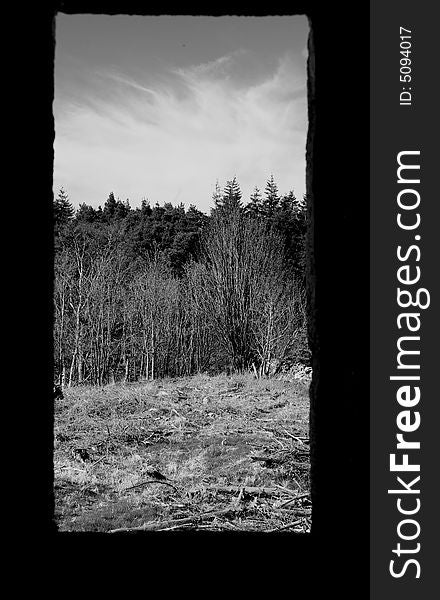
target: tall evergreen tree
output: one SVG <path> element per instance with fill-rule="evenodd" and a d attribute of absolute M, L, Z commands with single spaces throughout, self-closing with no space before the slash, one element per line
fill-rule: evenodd
<path fill-rule="evenodd" d="M 151 216 L 152 211 L 149 200 L 146 197 L 142 198 L 141 207 L 141 212 L 142 216 L 147 217 Z"/>
<path fill-rule="evenodd" d="M 95 209 L 96 220 L 100 222 L 104 221 L 103 220 L 103 210 L 100 204 L 96 210 Z"/>
<path fill-rule="evenodd" d="M 231 180 L 227 181 L 226 185 L 223 192 L 223 202 L 222 206 L 227 209 L 241 208 L 242 204 L 241 200 L 242 194 L 239 185 L 237 181 L 236 176 Z"/>
<path fill-rule="evenodd" d="M 114 196 L 113 192 L 111 192 L 104 206 L 103 215 L 104 220 L 109 223 L 110 222 L 118 221 L 122 220 L 130 213 L 131 209 L 128 198 L 124 203 L 120 199 L 116 200 Z"/>
<path fill-rule="evenodd" d="M 286 257 L 290 268 L 294 270 L 297 276 L 300 275 L 300 279 L 303 277 L 305 269 L 305 258 L 306 254 L 305 243 L 306 228 L 307 224 L 306 217 L 306 209 L 305 202 L 297 199 L 292 190 L 288 194 L 284 195 L 280 201 L 278 208 L 271 219 L 275 229 L 281 233 L 285 241 L 285 245 Z"/>
<path fill-rule="evenodd" d="M 117 206 L 117 202 L 114 196 L 114 192 L 110 192 L 109 196 L 104 205 L 103 213 L 104 219 L 109 220 L 113 218 L 115 214 Z"/>
<path fill-rule="evenodd" d="M 265 190 L 265 198 L 263 202 L 263 207 L 264 213 L 268 216 L 272 216 L 279 206 L 280 199 L 277 186 L 274 180 L 273 173 L 270 178 L 267 182 Z"/>
<path fill-rule="evenodd" d="M 72 220 L 75 212 L 73 206 L 69 200 L 67 192 L 62 188 L 60 188 L 57 198 L 53 201 L 53 211 L 55 226 L 57 229 L 65 225 Z"/>
<path fill-rule="evenodd" d="M 214 209 L 219 208 L 221 207 L 222 203 L 222 194 L 220 186 L 218 180 L 216 182 L 215 189 L 213 193 L 212 198 L 214 206 Z"/>
<path fill-rule="evenodd" d="M 253 217 L 260 217 L 263 213 L 263 198 L 259 188 L 255 186 L 254 190 L 250 197 L 250 202 L 246 205 L 245 209 L 245 213 Z"/>
<path fill-rule="evenodd" d="M 289 193 L 283 196 L 280 201 L 280 210 L 290 210 L 296 213 L 302 213 L 305 208 L 305 197 L 301 200 L 296 197 L 292 189 Z"/>
<path fill-rule="evenodd" d="M 97 221 L 97 211 L 91 206 L 83 203 L 79 205 L 79 206 L 76 212 L 75 218 L 76 222 L 89 222 L 89 223 Z"/>

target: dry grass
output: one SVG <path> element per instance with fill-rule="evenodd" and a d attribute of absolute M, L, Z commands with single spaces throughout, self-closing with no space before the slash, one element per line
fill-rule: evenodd
<path fill-rule="evenodd" d="M 307 386 L 299 381 L 257 380 L 247 376 L 205 376 L 94 388 L 80 387 L 65 391 L 65 398 L 55 402 L 54 459 L 55 485 L 55 519 L 60 531 L 110 531 L 121 528 L 168 529 L 191 529 L 267 531 L 283 528 L 298 531 L 310 531 L 308 420 L 309 406 Z M 155 470 L 167 478 L 157 482 L 151 473 Z M 78 449 L 87 450 L 86 459 L 81 459 Z"/>

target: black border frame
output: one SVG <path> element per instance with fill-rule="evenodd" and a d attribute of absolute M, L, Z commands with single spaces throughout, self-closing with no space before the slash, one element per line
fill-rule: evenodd
<path fill-rule="evenodd" d="M 352 3 L 342 2 L 332 6 L 319 6 L 314 2 L 293 2 L 283 6 L 271 3 L 269 11 L 260 12 L 254 7 L 224 4 L 221 11 L 211 9 L 208 5 L 168 9 L 161 4 L 130 1 L 68 1 L 32 10 L 20 32 L 31 53 L 28 71 L 33 91 L 31 113 L 27 115 L 28 150 L 41 201 L 32 206 L 34 246 L 43 252 L 31 257 L 31 275 L 37 256 L 42 259 L 48 297 L 41 303 L 37 328 L 29 333 L 40 341 L 38 352 L 44 365 L 35 364 L 34 380 L 41 379 L 42 367 L 47 373 L 47 357 L 51 357 L 51 269 L 46 268 L 52 254 L 51 213 L 54 124 L 52 114 L 54 50 L 52 40 L 53 19 L 55 12 L 125 14 L 305 14 L 310 18 L 313 44 L 309 78 L 309 122 L 307 190 L 311 198 L 309 248 L 310 343 L 314 354 L 314 375 L 311 391 L 311 436 L 313 527 L 310 535 L 280 534 L 271 536 L 220 534 L 184 535 L 162 534 L 149 537 L 57 534 L 52 524 L 52 457 L 48 451 L 52 446 L 53 415 L 46 399 L 52 396 L 52 380 L 49 376 L 35 415 L 46 433 L 48 445 L 33 452 L 46 465 L 46 476 L 35 480 L 33 536 L 50 543 L 50 577 L 60 574 L 68 559 L 84 571 L 98 562 L 106 571 L 89 569 L 98 586 L 113 585 L 114 568 L 122 575 L 127 566 L 141 581 L 156 568 L 170 568 L 162 584 L 193 582 L 207 574 L 216 587 L 224 586 L 232 592 L 245 585 L 248 593 L 267 582 L 273 595 L 281 584 L 294 590 L 305 579 L 313 598 L 316 583 L 325 585 L 326 593 L 336 593 L 339 598 L 367 597 L 369 586 L 369 197 L 369 3 L 357 2 L 355 15 Z M 184 580 L 177 577 L 184 565 Z M 239 583 L 231 586 L 235 574 Z"/>

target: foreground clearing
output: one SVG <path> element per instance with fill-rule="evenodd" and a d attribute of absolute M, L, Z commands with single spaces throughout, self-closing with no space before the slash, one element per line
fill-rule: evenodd
<path fill-rule="evenodd" d="M 65 390 L 64 399 L 55 401 L 54 452 L 54 470 L 55 518 L 59 531 L 171 530 L 260 531 L 310 531 L 310 499 L 308 427 L 309 419 L 308 385 L 299 381 L 257 380 L 248 375 L 238 376 L 198 376 L 132 384 L 119 384 L 102 388 L 82 387 Z"/>

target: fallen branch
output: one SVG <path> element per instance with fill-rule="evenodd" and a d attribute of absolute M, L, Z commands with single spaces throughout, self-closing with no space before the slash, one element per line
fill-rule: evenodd
<path fill-rule="evenodd" d="M 283 432 L 290 437 L 296 441 L 297 441 L 302 445 L 304 445 L 304 441 L 299 437 L 295 436 L 289 432 L 284 428 L 282 427 Z"/>
<path fill-rule="evenodd" d="M 152 479 L 154 480 L 147 480 L 134 485 L 123 489 L 122 491 L 126 491 L 129 490 L 149 484 L 157 484 L 155 483 L 167 485 L 174 489 L 175 491 L 181 495 L 182 495 L 182 492 L 172 484 L 168 482 L 156 479 Z"/>
<path fill-rule="evenodd" d="M 120 528 L 108 531 L 108 533 L 115 533 L 129 531 L 159 531 L 175 529 L 183 525 L 194 524 L 221 516 L 225 516 L 238 511 L 233 508 L 229 507 L 218 511 L 213 511 L 180 519 L 158 522 L 150 522 L 134 528 Z"/>
<path fill-rule="evenodd" d="M 267 463 L 267 466 L 278 464 L 282 464 L 286 460 L 284 458 L 265 456 L 253 456 L 251 455 L 250 457 L 252 461 L 257 461 Z"/>
<path fill-rule="evenodd" d="M 283 486 L 282 486 L 275 484 L 276 487 L 290 494 L 295 494 L 295 498 L 299 496 L 296 495 L 296 491 L 290 489 Z"/>
<path fill-rule="evenodd" d="M 243 491 L 243 495 L 265 495 L 267 496 L 280 494 L 280 490 L 283 490 L 289 493 L 295 493 L 291 490 L 278 485 L 278 488 L 272 487 L 261 487 L 239 486 L 220 486 L 212 485 L 210 486 L 206 486 L 203 490 L 212 490 L 217 491 L 223 493 L 240 493 Z M 202 490 L 193 490 L 196 491 L 204 491 Z"/>
<path fill-rule="evenodd" d="M 286 451 L 286 447 L 284 445 L 279 439 L 275 438 L 274 437 L 274 441 L 280 445 L 283 451 Z"/>
<path fill-rule="evenodd" d="M 281 507 L 280 506 L 277 510 L 287 511 L 288 512 L 293 513 L 298 517 L 310 517 L 311 515 L 311 506 L 307 509 L 303 509 L 293 508 L 290 510 L 287 508 L 281 509 Z"/>
<path fill-rule="evenodd" d="M 274 506 L 275 509 L 281 508 L 295 501 L 296 500 L 304 498 L 310 496 L 310 494 L 311 493 L 307 492 L 294 497 L 286 501 L 280 505 L 278 506 Z"/>
<path fill-rule="evenodd" d="M 100 462 L 106 458 L 108 457 L 105 455 L 102 456 L 102 457 L 90 465 L 90 468 L 92 468 L 98 464 Z"/>
<path fill-rule="evenodd" d="M 69 466 L 71 465 L 65 465 L 67 466 L 62 466 L 58 468 L 61 469 L 66 469 L 75 470 L 81 472 L 85 472 L 85 469 L 78 468 L 74 467 Z"/>
<path fill-rule="evenodd" d="M 271 410 L 284 407 L 287 403 L 287 401 L 284 401 L 270 406 L 269 405 L 268 410 Z"/>
<path fill-rule="evenodd" d="M 280 531 L 288 529 L 301 523 L 303 521 L 300 519 L 283 526 L 282 527 L 278 527 L 274 529 L 268 530 L 264 533 L 271 533 Z"/>
<path fill-rule="evenodd" d="M 310 441 L 308 437 L 300 436 L 295 436 L 289 432 L 283 427 L 280 428 L 284 431 L 281 432 L 277 430 L 276 429 L 263 427 L 264 430 L 272 434 L 273 435 L 279 435 L 282 433 L 286 434 L 288 436 L 296 441 L 297 441 L 302 445 L 306 444 Z"/>
<path fill-rule="evenodd" d="M 185 524 L 175 525 L 171 527 L 167 527 L 163 529 L 160 529 L 160 531 L 170 531 L 178 529 L 193 527 L 194 525 L 191 523 L 187 523 L 189 524 Z M 113 533 L 118 530 L 112 530 L 114 531 L 110 531 L 110 533 Z"/>

